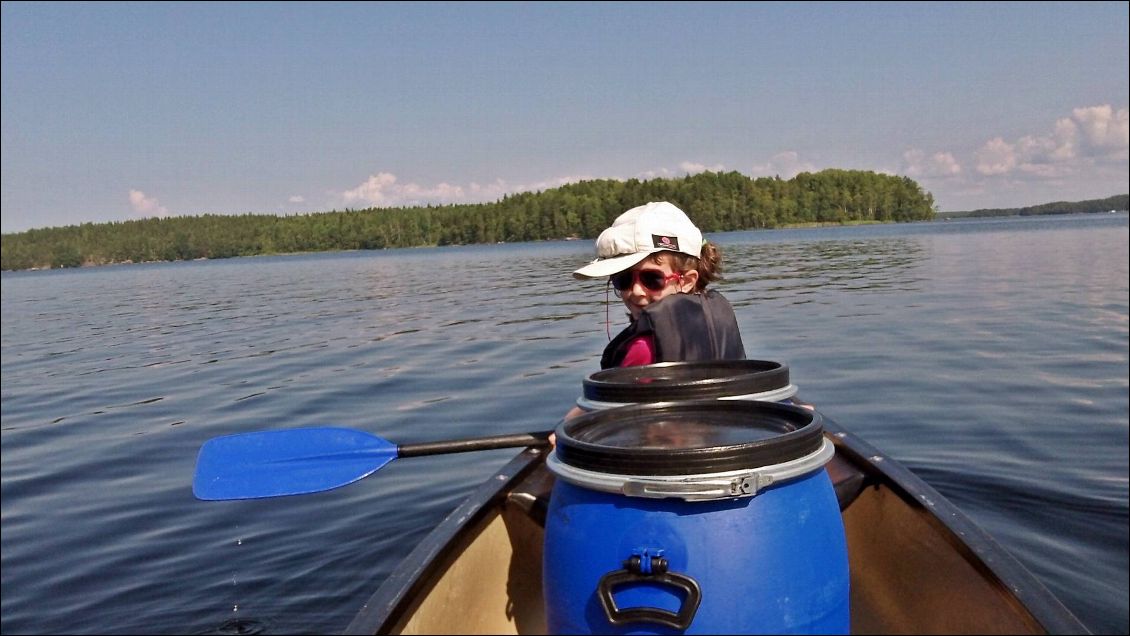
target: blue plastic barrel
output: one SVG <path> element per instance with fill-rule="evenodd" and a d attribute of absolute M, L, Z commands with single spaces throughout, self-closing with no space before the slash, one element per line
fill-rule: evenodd
<path fill-rule="evenodd" d="M 849 580 L 846 542 L 836 496 L 823 465 L 833 456 L 818 413 L 790 405 L 754 401 L 696 400 L 634 405 L 595 411 L 560 424 L 557 430 L 557 444 L 547 463 L 556 476 L 547 517 L 543 571 L 548 630 L 558 634 L 630 634 L 849 633 Z"/>

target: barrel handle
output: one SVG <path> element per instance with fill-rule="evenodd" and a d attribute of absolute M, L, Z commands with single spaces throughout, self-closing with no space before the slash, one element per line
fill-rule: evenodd
<path fill-rule="evenodd" d="M 598 585 L 598 596 L 607 618 L 611 624 L 616 625 L 639 622 L 656 623 L 682 631 L 689 627 L 701 602 L 701 591 L 697 582 L 689 576 L 667 571 L 668 563 L 666 559 L 658 557 L 650 557 L 650 567 L 647 572 L 641 572 L 641 558 L 637 554 L 624 562 L 624 569 L 609 572 L 602 576 Z M 682 605 L 677 613 L 660 608 L 646 607 L 623 609 L 618 607 L 613 596 L 614 588 L 619 585 L 640 582 L 671 586 L 683 592 L 684 596 Z"/>

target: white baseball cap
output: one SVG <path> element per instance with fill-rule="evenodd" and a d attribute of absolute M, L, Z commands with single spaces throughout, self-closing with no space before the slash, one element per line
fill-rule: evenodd
<path fill-rule="evenodd" d="M 630 209 L 619 216 L 612 225 L 601 233 L 595 243 L 597 258 L 589 264 L 575 271 L 572 276 L 579 279 L 602 278 L 629 269 L 653 253 L 664 251 L 675 251 L 698 258 L 701 256 L 702 234 L 681 209 L 668 202 L 650 202 L 645 205 Z"/>

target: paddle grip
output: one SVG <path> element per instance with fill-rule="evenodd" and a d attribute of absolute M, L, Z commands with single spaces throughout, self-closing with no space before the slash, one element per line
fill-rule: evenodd
<path fill-rule="evenodd" d="M 543 446 L 548 445 L 548 437 L 554 431 L 544 431 L 540 432 L 516 434 L 460 440 L 409 444 L 405 444 L 397 446 L 397 457 L 411 457 L 518 447 Z"/>

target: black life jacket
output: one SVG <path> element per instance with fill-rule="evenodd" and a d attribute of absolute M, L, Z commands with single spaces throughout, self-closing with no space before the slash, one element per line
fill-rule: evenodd
<path fill-rule="evenodd" d="M 637 337 L 650 334 L 654 337 L 656 362 L 700 361 L 745 359 L 746 355 L 733 309 L 727 300 L 713 289 L 703 293 L 689 294 L 674 294 L 643 308 L 641 315 L 611 341 L 605 349 L 601 361 L 602 369 L 619 366 L 625 356 L 628 344 Z"/>

